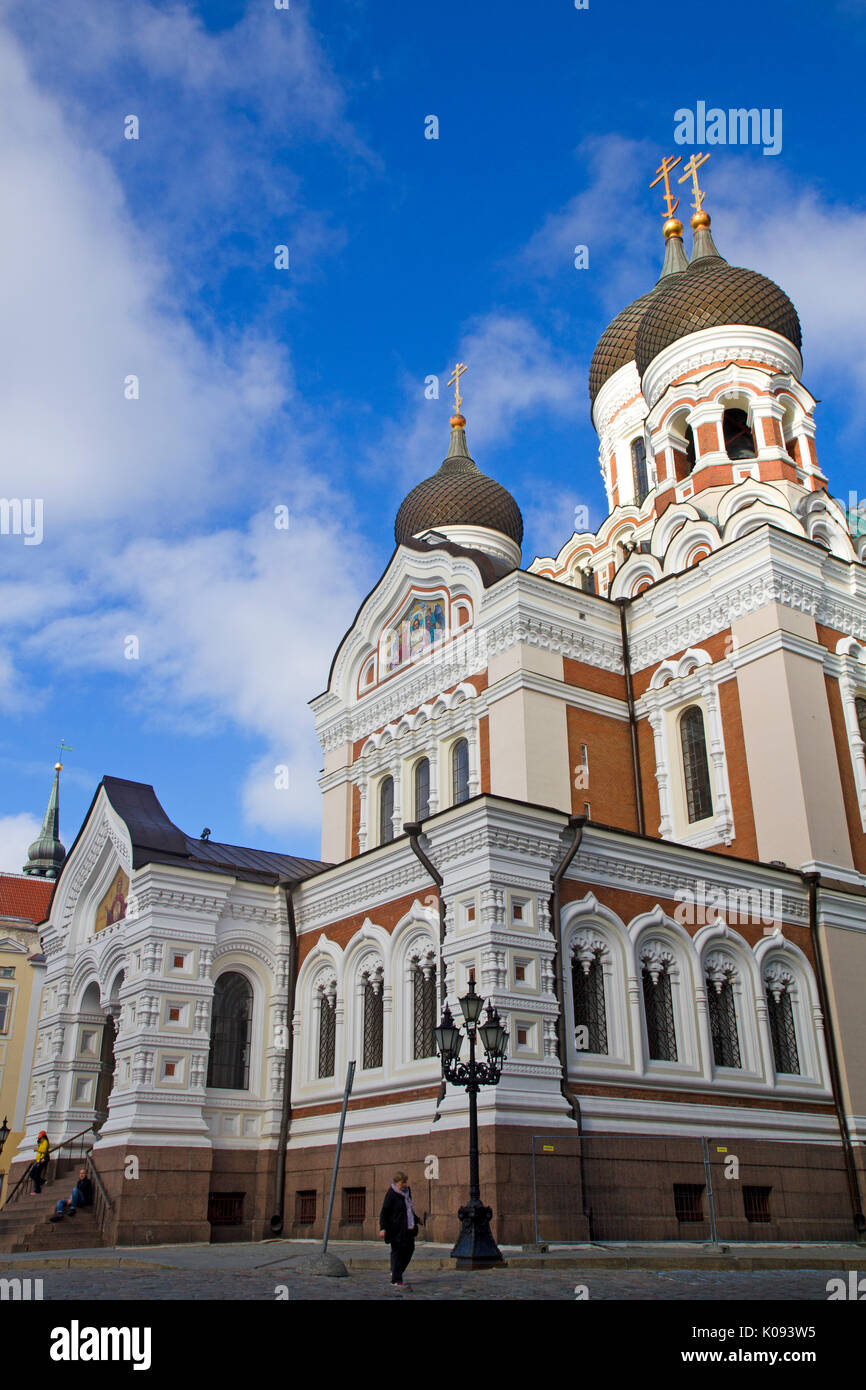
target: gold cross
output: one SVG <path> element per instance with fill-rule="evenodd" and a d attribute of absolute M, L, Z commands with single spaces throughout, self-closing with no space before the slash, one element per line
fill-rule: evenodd
<path fill-rule="evenodd" d="M 665 187 L 664 197 L 667 203 L 667 218 L 673 217 L 680 200 L 673 197 L 670 187 L 670 173 L 681 160 L 681 155 L 674 159 L 666 156 L 656 172 L 657 176 L 650 185 L 651 189 L 663 179 Z"/>
<path fill-rule="evenodd" d="M 683 183 L 691 176 L 693 184 L 694 200 L 692 205 L 696 212 L 701 212 L 705 194 L 698 186 L 697 171 L 710 157 L 709 152 L 699 155 L 693 154 L 687 164 L 683 165 L 683 174 L 677 182 Z"/>
<path fill-rule="evenodd" d="M 447 384 L 455 386 L 455 408 L 457 413 L 460 414 L 460 407 L 463 399 L 460 393 L 459 384 L 460 377 L 468 370 L 468 366 L 458 362 L 455 367 Z"/>

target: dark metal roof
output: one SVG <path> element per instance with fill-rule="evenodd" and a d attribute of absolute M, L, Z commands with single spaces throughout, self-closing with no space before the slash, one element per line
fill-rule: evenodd
<path fill-rule="evenodd" d="M 395 536 L 398 545 L 425 531 L 448 525 L 461 525 L 485 527 L 505 535 L 520 545 L 523 538 L 523 520 L 517 503 L 508 491 L 493 479 L 481 472 L 468 452 L 463 427 L 452 427 L 450 453 L 435 474 L 416 485 L 403 501 L 396 517 Z"/>
<path fill-rule="evenodd" d="M 784 291 L 771 280 L 755 271 L 730 265 L 718 254 L 694 260 L 686 272 L 672 280 L 659 296 L 652 296 L 640 319 L 635 342 L 635 358 L 641 377 L 655 357 L 669 345 L 694 332 L 719 325 L 757 326 L 770 330 L 789 340 L 799 349 L 802 341 L 801 329 L 796 309 Z"/>
<path fill-rule="evenodd" d="M 623 366 L 634 359 L 637 333 L 643 315 L 654 291 L 650 291 L 631 303 L 617 315 L 599 339 L 592 358 L 589 371 L 589 393 L 593 404 L 604 383 Z"/>
<path fill-rule="evenodd" d="M 153 862 L 183 866 L 206 872 L 228 874 L 246 881 L 273 883 L 281 881 L 299 882 L 330 866 L 322 862 L 270 851 L 260 850 L 193 838 L 171 822 L 158 800 L 152 786 L 107 776 L 100 782 L 112 806 L 127 826 L 132 844 L 134 869 Z"/>

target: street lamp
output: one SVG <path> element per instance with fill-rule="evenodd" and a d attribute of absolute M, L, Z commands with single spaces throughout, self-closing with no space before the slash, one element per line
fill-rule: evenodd
<path fill-rule="evenodd" d="M 474 977 L 470 977 L 468 991 L 459 1001 L 469 1043 L 469 1059 L 467 1064 L 460 1060 L 463 1032 L 455 1023 L 446 1002 L 441 1023 L 435 1033 L 445 1079 L 453 1084 L 465 1087 L 469 1095 L 470 1127 L 470 1185 L 469 1202 L 457 1211 L 462 1230 L 451 1253 L 459 1269 L 484 1269 L 502 1261 L 502 1255 L 490 1231 L 491 1208 L 482 1203 L 480 1196 L 477 1103 L 477 1093 L 482 1085 L 498 1085 L 505 1057 L 505 1050 L 509 1035 L 496 1009 L 488 1003 L 485 1023 L 479 1023 L 484 1001 L 476 992 Z M 488 1060 L 476 1061 L 476 1035 L 480 1039 Z"/>
<path fill-rule="evenodd" d="M 2 1126 L 0 1126 L 0 1152 L 1 1154 L 3 1149 L 11 1131 L 8 1125 L 8 1118 L 4 1116 L 4 1120 Z"/>

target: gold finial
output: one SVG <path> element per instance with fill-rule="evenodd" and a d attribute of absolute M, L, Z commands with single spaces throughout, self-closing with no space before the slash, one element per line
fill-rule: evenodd
<path fill-rule="evenodd" d="M 455 414 L 451 420 L 452 426 L 461 427 L 465 426 L 465 420 L 461 413 L 460 408 L 463 399 L 460 391 L 459 384 L 460 378 L 469 367 L 465 364 L 459 362 L 456 364 L 448 383 L 449 386 L 454 385 L 455 391 Z"/>
<path fill-rule="evenodd" d="M 696 230 L 702 227 L 710 227 L 710 216 L 703 211 L 705 192 L 700 190 L 697 177 L 697 171 L 710 157 L 710 153 L 703 153 L 699 155 L 693 153 L 691 158 L 683 167 L 683 175 L 678 181 L 684 183 L 688 178 L 692 178 L 694 198 L 692 205 L 695 210 L 690 220 L 692 228 Z"/>

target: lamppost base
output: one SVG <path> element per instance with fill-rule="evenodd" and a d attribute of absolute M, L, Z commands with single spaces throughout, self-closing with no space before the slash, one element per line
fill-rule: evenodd
<path fill-rule="evenodd" d="M 493 1209 L 476 1200 L 471 1200 L 467 1205 L 460 1208 L 458 1214 L 461 1224 L 461 1232 L 450 1256 L 456 1260 L 458 1270 L 478 1270 L 487 1269 L 503 1263 L 503 1257 L 491 1233 L 490 1224 Z"/>

